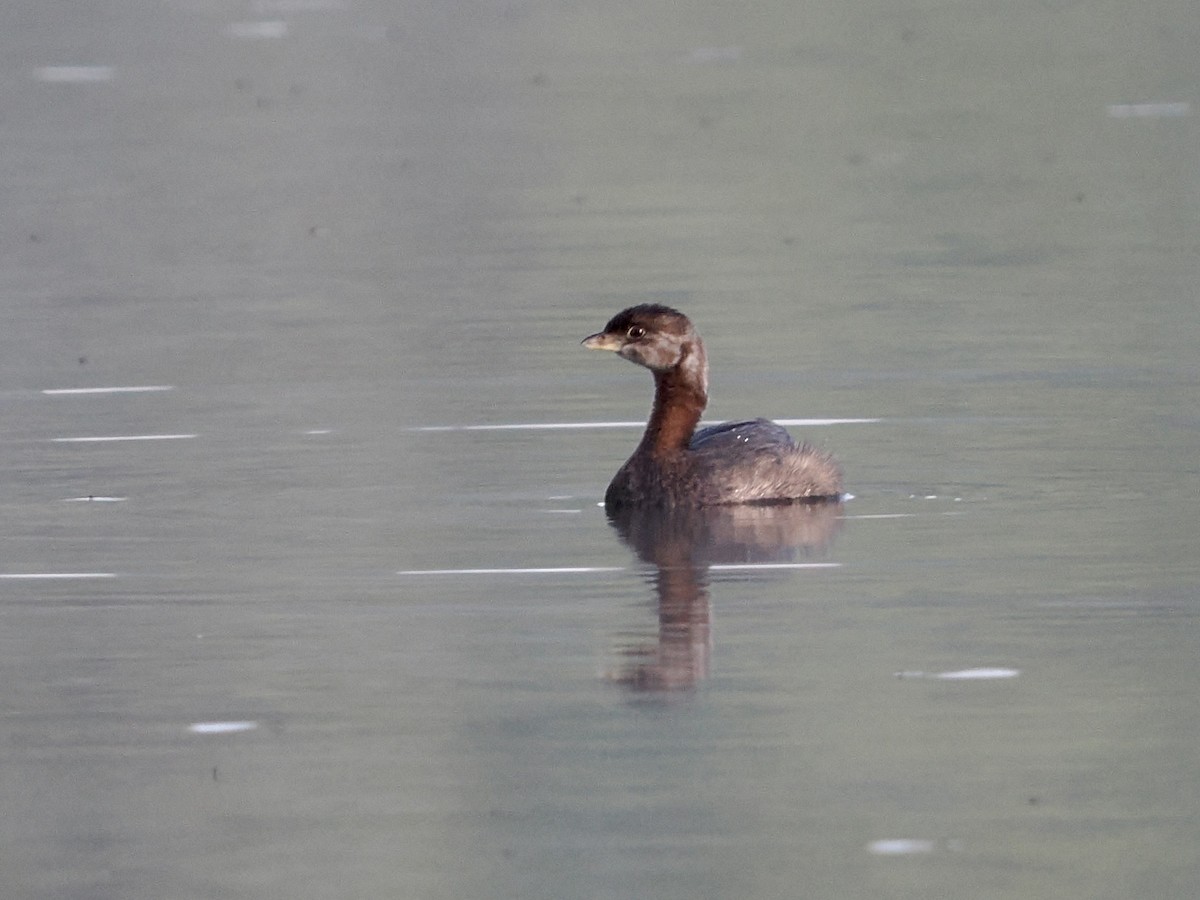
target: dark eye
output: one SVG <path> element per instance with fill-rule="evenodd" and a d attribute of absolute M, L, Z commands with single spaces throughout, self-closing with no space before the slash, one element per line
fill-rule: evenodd
<path fill-rule="evenodd" d="M 634 325 L 627 330 L 627 337 L 632 340 L 638 340 L 645 336 L 645 330 L 642 326 Z"/>

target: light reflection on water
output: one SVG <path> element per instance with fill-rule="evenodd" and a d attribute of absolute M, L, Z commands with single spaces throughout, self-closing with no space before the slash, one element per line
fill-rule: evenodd
<path fill-rule="evenodd" d="M 613 681 L 636 691 L 660 691 L 694 687 L 709 672 L 712 635 L 708 571 L 718 565 L 727 570 L 795 563 L 796 556 L 820 555 L 828 549 L 839 526 L 842 503 L 796 503 L 767 505 L 669 509 L 627 508 L 609 512 L 609 520 L 622 539 L 652 571 L 658 625 L 654 641 L 629 641 L 619 651 L 626 659 L 610 676 Z"/>

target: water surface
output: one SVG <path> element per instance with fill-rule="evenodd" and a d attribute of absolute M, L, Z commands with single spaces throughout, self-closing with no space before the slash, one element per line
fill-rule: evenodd
<path fill-rule="evenodd" d="M 1131 13 L 1058 4 L 577 8 L 541 3 L 126 3 L 99 8 L 17 3 L 0 15 L 3 215 L 0 404 L 4 404 L 0 606 L 2 848 L 8 897 L 406 897 L 1192 897 L 1200 880 L 1195 521 L 1198 249 L 1197 18 L 1189 5 L 1158 0 Z M 648 544 L 597 506 L 606 483 L 637 440 L 636 428 L 422 430 L 434 426 L 639 422 L 650 403 L 646 373 L 577 346 L 620 308 L 644 300 L 679 305 L 698 322 L 713 366 L 710 416 L 873 420 L 792 429 L 840 457 L 853 495 L 828 523 L 657 523 Z"/>

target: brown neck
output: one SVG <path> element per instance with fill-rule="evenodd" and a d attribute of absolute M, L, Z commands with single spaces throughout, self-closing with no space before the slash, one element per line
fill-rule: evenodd
<path fill-rule="evenodd" d="M 707 397 L 703 378 L 699 382 L 681 366 L 665 372 L 654 372 L 655 394 L 652 412 L 638 451 L 655 457 L 667 456 L 686 449 L 707 403 Z"/>

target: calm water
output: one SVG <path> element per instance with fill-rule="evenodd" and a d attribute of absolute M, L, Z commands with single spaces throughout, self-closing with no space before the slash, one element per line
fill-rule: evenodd
<path fill-rule="evenodd" d="M 1197 558 L 1200 229 L 1200 19 L 1192 3 L 1158 0 L 1125 10 L 1066 4 L 685 4 L 675 7 L 300 1 L 50 4 L 21 0 L 0 12 L 2 234 L 0 624 L 0 849 L 6 898 L 200 898 L 1189 897 L 1200 884 L 1200 563 Z M 646 373 L 577 346 L 620 307 L 648 300 L 680 305 L 699 323 L 713 363 L 711 416 L 877 420 L 793 429 L 840 456 L 853 497 L 840 508 L 609 524 L 597 500 L 638 437 L 635 428 L 421 430 L 429 427 L 639 421 L 650 403 Z M 44 393 L 113 386 L 162 390 Z"/>

